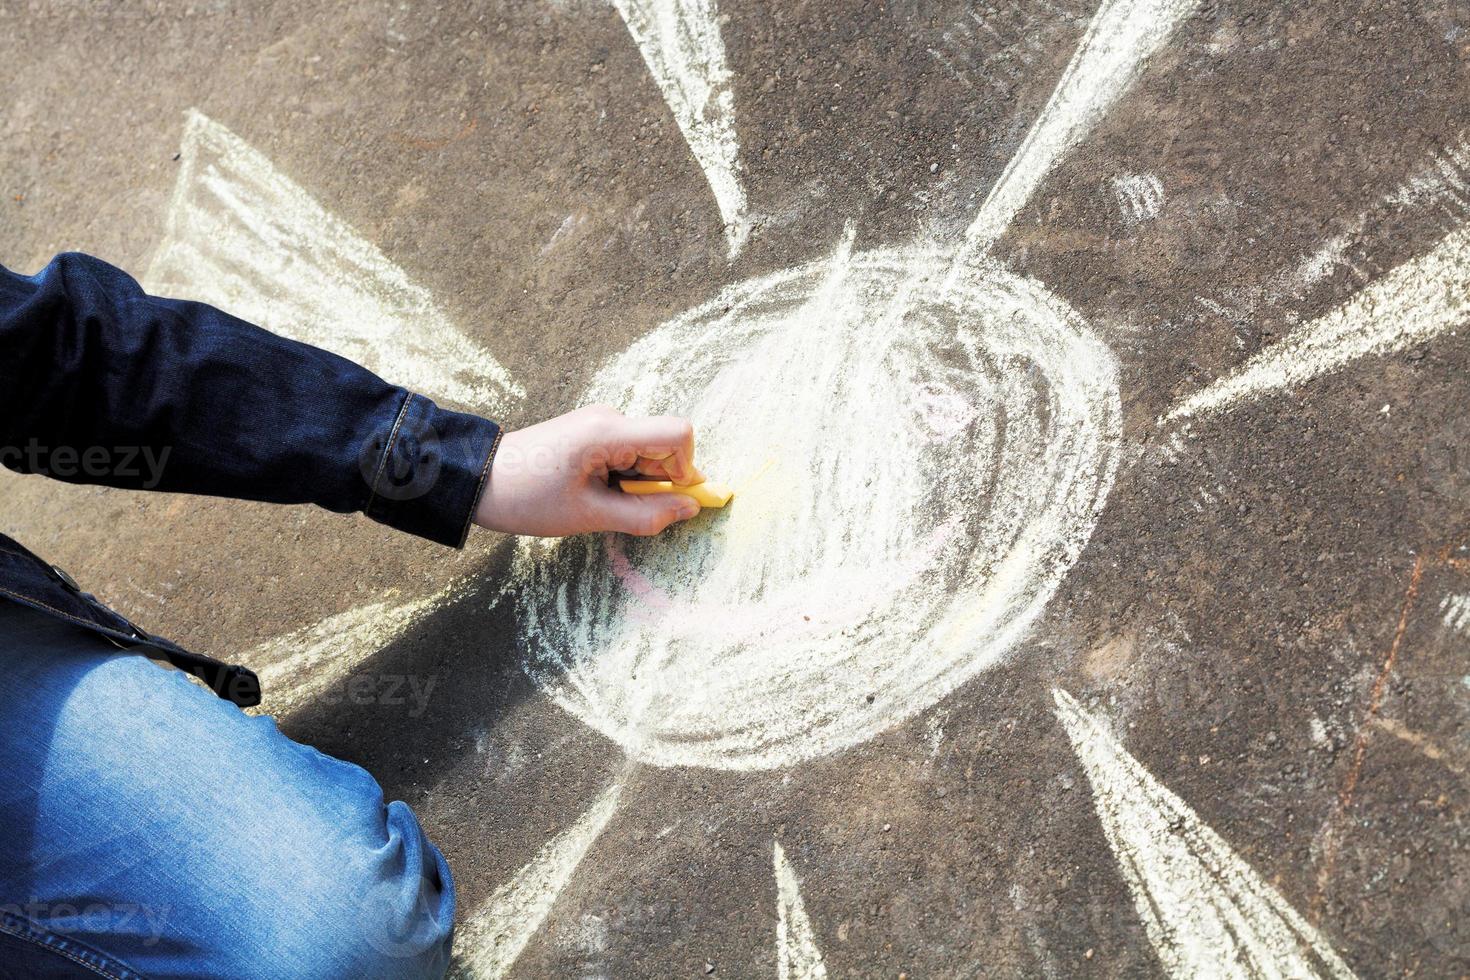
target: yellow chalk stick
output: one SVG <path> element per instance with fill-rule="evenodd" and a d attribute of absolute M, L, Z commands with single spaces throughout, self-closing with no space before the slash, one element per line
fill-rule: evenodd
<path fill-rule="evenodd" d="M 723 485 L 711 482 L 706 482 L 689 486 L 680 486 L 670 481 L 624 479 L 620 483 L 620 488 L 626 493 L 641 495 L 673 493 L 680 493 L 694 498 L 702 508 L 723 508 L 733 496 L 733 491 Z"/>

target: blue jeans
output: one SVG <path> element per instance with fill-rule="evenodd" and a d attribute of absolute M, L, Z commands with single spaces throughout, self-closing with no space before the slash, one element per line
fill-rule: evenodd
<path fill-rule="evenodd" d="M 0 977 L 141 977 L 406 978 L 442 976 L 447 966 L 455 902 L 449 868 L 403 802 L 384 803 L 380 787 L 366 771 L 286 739 L 269 717 L 251 718 L 178 673 L 114 648 L 91 633 L 0 601 Z"/>

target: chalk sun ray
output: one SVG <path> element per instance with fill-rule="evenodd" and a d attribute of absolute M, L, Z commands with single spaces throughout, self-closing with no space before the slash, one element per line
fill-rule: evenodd
<path fill-rule="evenodd" d="M 165 234 L 143 281 L 151 292 L 209 303 L 289 337 L 333 351 L 363 365 L 392 382 L 467 408 L 497 415 L 525 393 L 492 355 L 452 323 L 427 291 L 371 244 L 275 167 L 269 159 L 219 123 L 192 109 L 186 116 L 179 173 L 167 214 Z"/>
<path fill-rule="evenodd" d="M 1084 138 L 1130 88 L 1144 65 L 1163 45 L 1177 27 L 1198 5 L 1198 0 L 1106 0 L 1096 12 L 1053 94 L 988 196 L 967 231 L 957 265 L 986 255 L 1060 160 Z"/>
<path fill-rule="evenodd" d="M 1470 635 L 1470 594 L 1449 594 L 1443 597 L 1439 608 L 1443 615 L 1442 620 L 1445 627 L 1460 633 Z"/>
<path fill-rule="evenodd" d="M 827 973 L 823 957 L 815 941 L 815 934 L 801 898 L 799 881 L 779 842 L 773 844 L 774 871 L 778 894 L 777 911 L 778 915 L 776 948 L 779 980 L 825 980 Z"/>
<path fill-rule="evenodd" d="M 399 602 L 389 599 L 350 609 L 256 646 L 243 658 L 246 664 L 254 665 L 261 682 L 264 702 L 249 713 L 282 716 L 316 701 L 333 688 L 344 682 L 360 664 L 399 638 L 429 611 L 445 603 L 458 587 L 454 586 L 438 594 Z"/>
<path fill-rule="evenodd" d="M 1174 978 L 1233 977 L 1351 978 L 1354 974 L 1322 936 L 1180 799 L 1155 779 L 1112 735 L 1067 692 L 1054 688 L 1056 711 L 1092 788 L 1096 812 L 1149 941 L 1165 970 Z"/>
<path fill-rule="evenodd" d="M 1233 371 L 1183 400 L 1160 419 L 1161 425 L 1227 411 L 1235 406 L 1312 380 L 1364 357 L 1393 353 L 1470 323 L 1470 226 L 1448 234 L 1431 252 L 1402 264 L 1325 315 L 1294 330 L 1291 334 L 1258 353 Z"/>
<path fill-rule="evenodd" d="M 452 965 L 448 975 L 455 980 L 498 980 L 507 976 L 524 949 L 546 919 L 580 863 L 614 815 L 622 788 L 616 784 L 605 790 L 574 825 L 549 841 L 525 867 L 498 889 L 456 932 Z"/>
<path fill-rule="evenodd" d="M 733 91 L 715 0 L 613 0 L 675 119 L 690 150 L 703 171 L 724 222 L 729 258 L 738 256 L 751 229 L 745 190 L 741 179 Z"/>

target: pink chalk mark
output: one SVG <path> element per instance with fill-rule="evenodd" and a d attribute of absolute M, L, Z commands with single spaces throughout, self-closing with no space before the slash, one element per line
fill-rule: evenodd
<path fill-rule="evenodd" d="M 630 593 L 645 607 L 637 610 L 634 615 L 640 621 L 652 622 L 659 618 L 658 614 L 670 612 L 674 604 L 670 597 L 633 567 L 626 554 L 621 538 L 617 534 L 608 533 L 603 536 L 613 573 Z"/>

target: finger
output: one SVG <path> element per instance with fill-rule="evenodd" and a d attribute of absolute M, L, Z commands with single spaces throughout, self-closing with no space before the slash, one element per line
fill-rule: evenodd
<path fill-rule="evenodd" d="M 700 512 L 699 504 L 692 498 L 683 494 L 668 493 L 645 496 L 637 496 L 610 489 L 594 493 L 593 516 L 599 525 L 595 530 L 606 530 L 641 536 L 656 535 L 675 522 L 689 519 Z"/>
<path fill-rule="evenodd" d="M 639 418 L 624 417 L 610 420 L 614 448 L 631 450 L 638 458 L 653 460 L 662 464 L 664 473 L 675 482 L 684 485 L 702 481 L 702 476 L 694 465 L 695 442 L 692 424 L 688 419 L 674 416 L 656 416 Z"/>
<path fill-rule="evenodd" d="M 689 467 L 680 473 L 689 479 L 677 480 L 671 470 L 670 462 L 673 456 L 662 459 L 655 459 L 641 456 L 634 465 L 634 471 L 637 475 L 659 479 L 670 479 L 685 485 L 703 482 L 705 478 L 700 470 L 696 467 Z"/>

